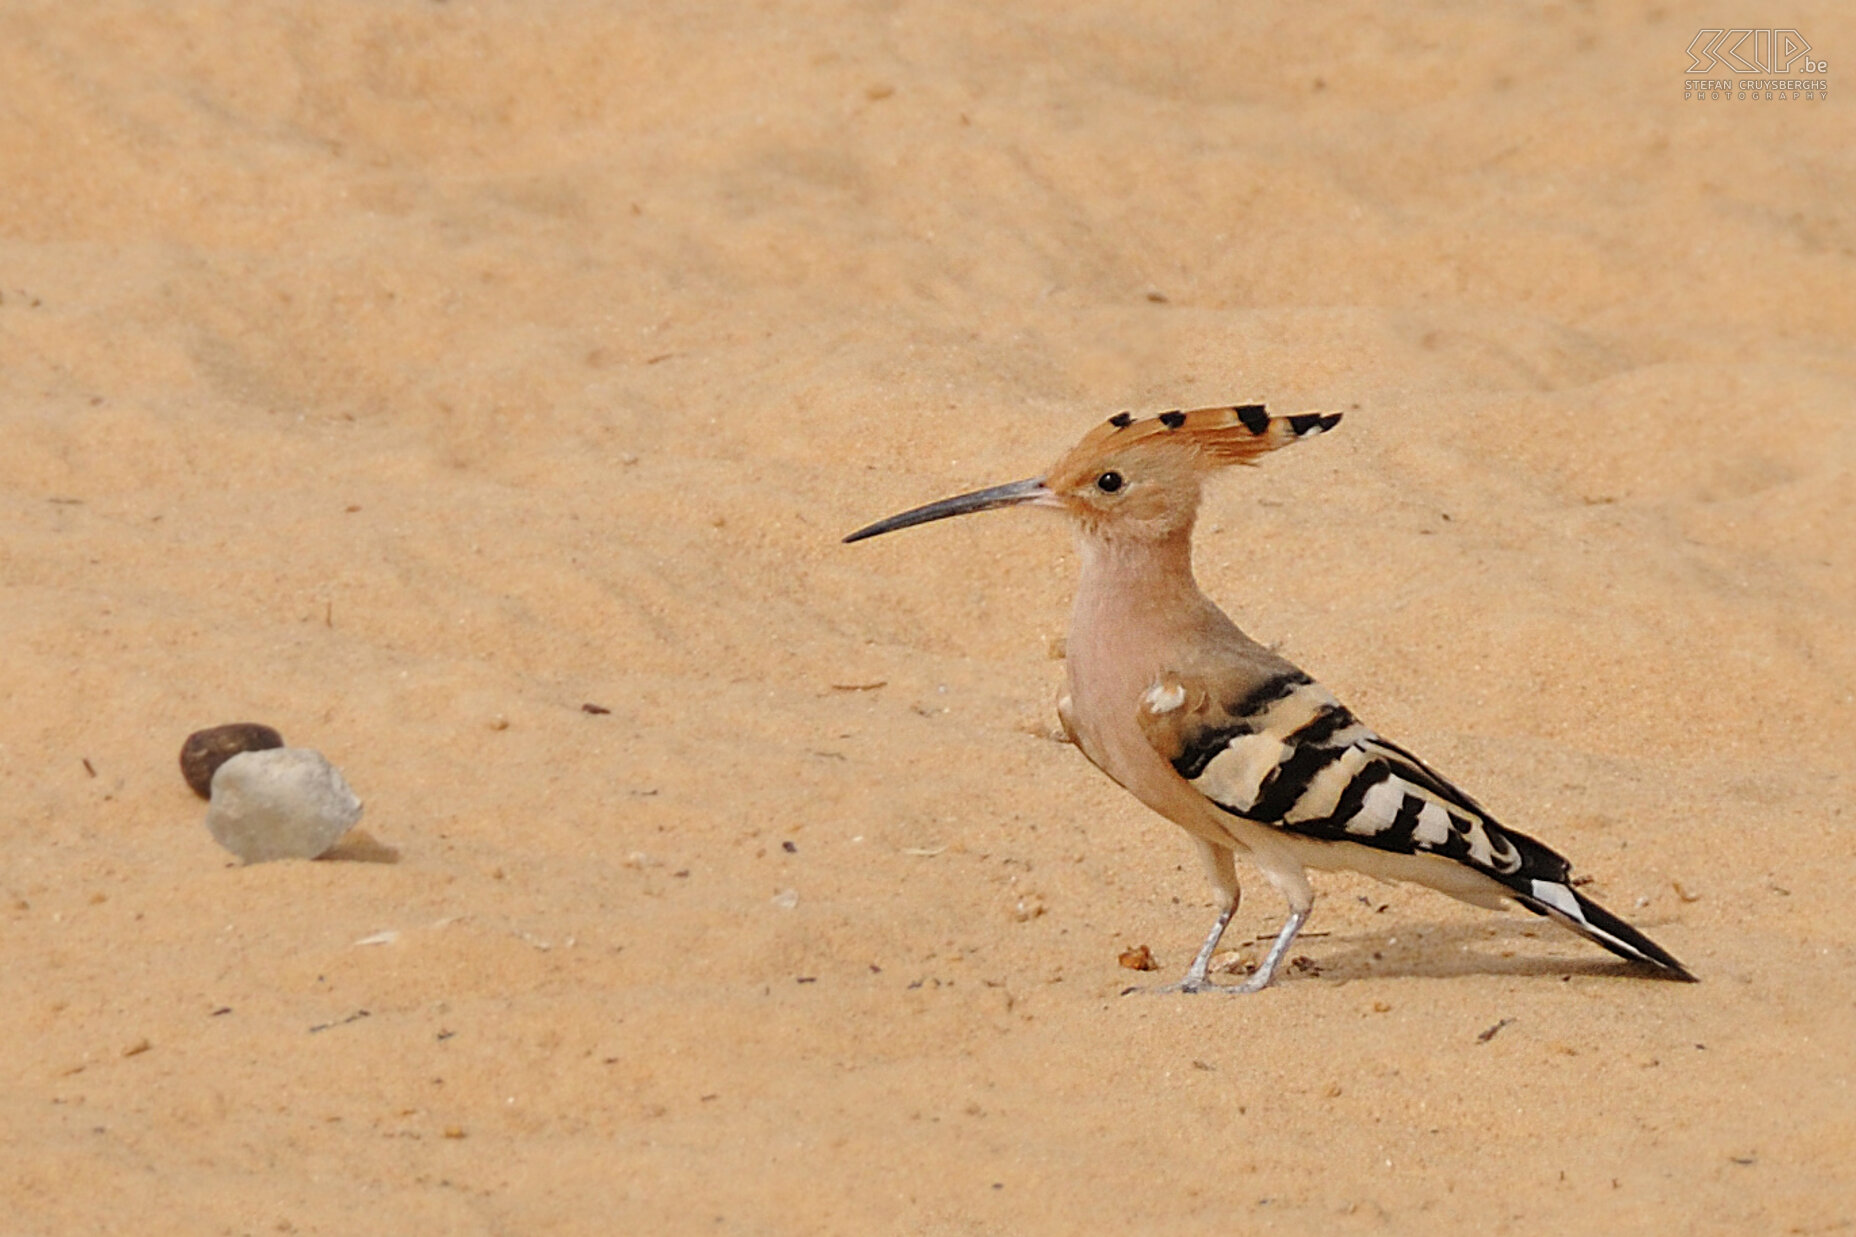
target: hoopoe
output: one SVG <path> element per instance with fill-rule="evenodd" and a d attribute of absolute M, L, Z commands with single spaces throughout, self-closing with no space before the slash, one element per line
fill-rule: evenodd
<path fill-rule="evenodd" d="M 1093 430 L 1043 475 L 934 502 L 876 522 L 845 537 L 846 543 L 960 514 L 1020 504 L 1053 508 L 1070 516 L 1079 550 L 1080 574 L 1066 649 L 1067 692 L 1057 704 L 1063 727 L 1077 748 L 1115 782 L 1190 834 L 1219 900 L 1216 919 L 1182 981 L 1161 991 L 1258 991 L 1272 982 L 1313 904 L 1307 869 L 1346 870 L 1423 885 L 1475 905 L 1499 910 L 1511 902 L 1557 922 L 1619 956 L 1684 981 L 1695 979 L 1672 955 L 1574 888 L 1567 860 L 1538 841 L 1502 825 L 1470 797 L 1403 748 L 1375 734 L 1300 668 L 1246 636 L 1197 586 L 1191 565 L 1191 538 L 1205 477 L 1224 465 L 1251 464 L 1266 453 L 1334 428 L 1341 414 L 1274 415 L 1254 404 L 1169 412 L 1145 419 L 1121 412 Z M 1234 855 L 1246 854 L 1288 902 L 1288 918 L 1255 973 L 1238 985 L 1208 980 L 1209 964 L 1240 900 Z"/>

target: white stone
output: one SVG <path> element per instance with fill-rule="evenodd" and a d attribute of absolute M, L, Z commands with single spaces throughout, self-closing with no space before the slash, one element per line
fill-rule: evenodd
<path fill-rule="evenodd" d="M 248 864 L 287 858 L 314 858 L 328 851 L 362 816 L 363 806 L 341 775 L 320 753 L 309 749 L 280 748 L 243 752 L 227 760 L 214 773 L 205 824 L 215 840 Z"/>

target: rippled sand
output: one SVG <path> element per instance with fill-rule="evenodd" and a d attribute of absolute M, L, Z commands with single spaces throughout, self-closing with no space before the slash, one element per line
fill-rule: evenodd
<path fill-rule="evenodd" d="M 1854 1223 L 1856 770 L 1856 231 L 1848 101 L 1683 101 L 1684 49 L 1712 16 L 1685 6 L 1234 10 L 1226 4 L 997 5 L 19 3 L 0 14 L 0 838 L 0 1228 L 21 1233 L 1824 1232 Z M 1211 912 L 1188 845 L 1050 736 L 1073 559 L 1060 523 L 1026 512 L 980 516 L 844 548 L 841 533 L 918 501 L 1034 473 L 1101 416 L 1238 400 L 1345 411 L 1341 429 L 1222 482 L 1204 515 L 1199 574 L 1233 614 L 1511 822 L 1568 852 L 1596 895 L 1696 969 L 1700 986 L 1647 982 L 1552 927 L 1350 877 L 1325 878 L 1298 969 L 1256 999 L 1123 999 L 1121 989 L 1183 970 Z M 337 861 L 231 867 L 174 765 L 189 730 L 259 720 L 338 762 L 368 807 Z M 1849 61 L 1856 22 L 1824 4 L 1786 15 L 1834 66 Z M 1274 933 L 1279 899 L 1254 879 L 1231 941 Z M 1139 977 L 1116 959 L 1143 944 L 1164 971 Z"/>

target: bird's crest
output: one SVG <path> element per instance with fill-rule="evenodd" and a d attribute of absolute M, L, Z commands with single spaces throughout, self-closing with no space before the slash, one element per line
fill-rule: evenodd
<path fill-rule="evenodd" d="M 1206 468 L 1253 463 L 1261 456 L 1304 438 L 1330 430 L 1342 419 L 1339 413 L 1308 412 L 1289 415 L 1272 415 L 1261 403 L 1166 412 L 1141 419 L 1126 411 L 1115 415 L 1085 435 L 1051 470 L 1051 478 L 1087 472 L 1101 460 L 1128 450 L 1174 445 L 1191 448 L 1190 454 L 1199 465 Z"/>

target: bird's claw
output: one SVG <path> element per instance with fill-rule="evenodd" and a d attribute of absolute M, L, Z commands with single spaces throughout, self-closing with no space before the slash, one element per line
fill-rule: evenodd
<path fill-rule="evenodd" d="M 1217 983 L 1206 977 L 1189 977 L 1173 983 L 1150 986 L 1131 986 L 1122 990 L 1122 996 L 1138 993 L 1149 995 L 1211 993 L 1244 994 L 1257 992 L 1266 985 L 1257 983 L 1254 975 L 1240 984 L 1230 985 Z"/>

